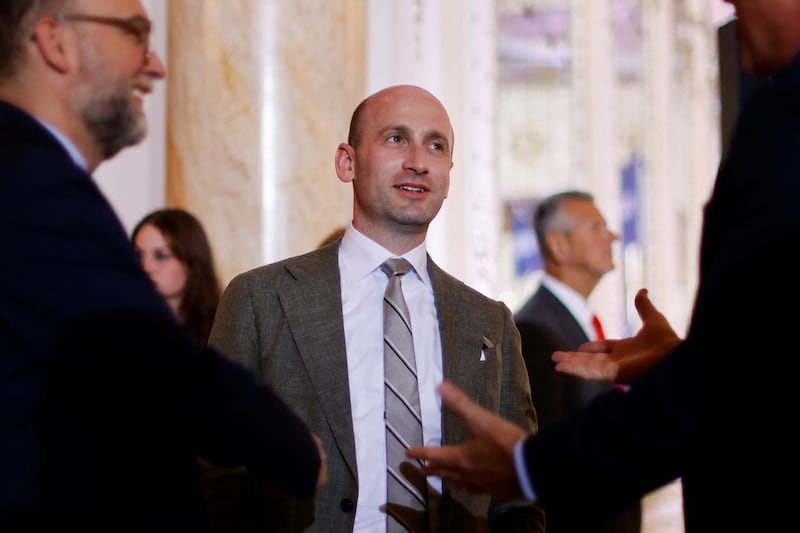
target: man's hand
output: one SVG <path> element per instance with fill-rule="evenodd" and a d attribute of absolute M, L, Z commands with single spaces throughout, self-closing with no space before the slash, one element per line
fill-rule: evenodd
<path fill-rule="evenodd" d="M 668 353 L 680 343 L 680 339 L 662 313 L 652 304 L 647 295 L 647 289 L 641 289 L 637 292 L 634 303 L 643 325 L 634 337 L 618 340 L 606 340 L 584 343 L 574 352 L 555 351 L 551 357 L 556 363 L 556 370 L 589 380 L 605 381 L 624 384 L 631 383 L 655 365 Z"/>
<path fill-rule="evenodd" d="M 489 493 L 505 500 L 512 500 L 523 496 L 516 474 L 513 457 L 513 448 L 516 443 L 527 436 L 527 432 L 522 428 L 496 415 L 474 403 L 466 394 L 453 384 L 445 380 L 438 386 L 438 391 L 446 407 L 463 419 L 469 430 L 470 436 L 466 441 L 458 445 L 436 447 L 430 446 L 426 447 L 418 446 L 410 448 L 405 455 L 409 457 L 427 462 L 421 471 L 426 475 L 435 475 L 441 477 L 448 484 L 478 493 Z"/>

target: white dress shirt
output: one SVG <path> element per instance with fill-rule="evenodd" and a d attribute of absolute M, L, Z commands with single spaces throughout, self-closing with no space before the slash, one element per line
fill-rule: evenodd
<path fill-rule="evenodd" d="M 387 492 L 384 412 L 383 297 L 389 279 L 379 268 L 386 259 L 396 256 L 355 229 L 351 222 L 346 229 L 339 251 L 344 326 L 358 478 L 358 495 L 354 532 L 382 532 L 386 530 L 386 515 L 380 508 L 385 505 Z M 427 268 L 426 248 L 424 243 L 402 256 L 412 264 L 414 270 L 401 277 L 402 290 L 410 313 L 417 369 L 424 445 L 440 445 L 442 436 L 441 423 L 441 401 L 435 390 L 443 377 L 441 343 L 433 290 Z M 441 479 L 429 477 L 429 483 L 441 493 Z"/>

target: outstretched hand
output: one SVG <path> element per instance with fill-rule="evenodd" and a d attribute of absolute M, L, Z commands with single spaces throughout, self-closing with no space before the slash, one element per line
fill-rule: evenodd
<path fill-rule="evenodd" d="M 555 351 L 551 359 L 556 362 L 555 370 L 589 380 L 604 381 L 627 384 L 633 382 L 655 365 L 681 341 L 665 317 L 650 301 L 646 289 L 640 289 L 635 296 L 634 304 L 642 321 L 641 329 L 632 337 L 619 340 L 606 340 L 584 343 L 574 352 Z"/>
<path fill-rule="evenodd" d="M 462 390 L 446 380 L 439 385 L 438 390 L 444 405 L 463 419 L 470 433 L 469 438 L 461 444 L 445 446 L 418 446 L 407 449 L 406 456 L 427 462 L 421 471 L 426 475 L 437 475 L 448 484 L 477 493 L 489 493 L 507 501 L 523 496 L 514 466 L 513 449 L 516 443 L 527 436 L 527 432 L 522 428 L 494 414 L 473 402 Z"/>

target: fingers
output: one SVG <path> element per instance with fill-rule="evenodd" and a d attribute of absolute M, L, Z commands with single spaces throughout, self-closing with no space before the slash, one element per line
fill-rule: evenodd
<path fill-rule="evenodd" d="M 600 353 L 605 353 L 610 351 L 610 347 L 609 340 L 599 340 L 597 341 L 593 341 L 587 342 L 583 344 L 578 347 L 577 352 Z"/>
<path fill-rule="evenodd" d="M 454 413 L 464 418 L 469 427 L 472 416 L 476 416 L 481 408 L 470 399 L 467 394 L 455 385 L 447 380 L 443 380 L 440 384 L 437 390 L 445 406 Z"/>
<path fill-rule="evenodd" d="M 556 362 L 580 360 L 586 360 L 590 354 L 606 354 L 612 351 L 614 340 L 601 340 L 599 341 L 592 341 L 582 344 L 574 351 L 554 351 L 551 355 L 551 360 Z"/>
<path fill-rule="evenodd" d="M 424 474 L 429 474 L 431 470 L 441 463 L 444 463 L 446 458 L 446 448 L 440 447 L 427 447 L 419 445 L 411 447 L 406 450 L 406 458 L 421 460 L 427 462 L 427 464 L 421 468 Z"/>
<path fill-rule="evenodd" d="M 472 435 L 482 435 L 496 431 L 498 425 L 504 425 L 503 419 L 474 402 L 468 395 L 455 385 L 447 380 L 443 380 L 438 387 L 438 391 L 443 402 L 446 407 L 455 414 L 461 417 Z"/>

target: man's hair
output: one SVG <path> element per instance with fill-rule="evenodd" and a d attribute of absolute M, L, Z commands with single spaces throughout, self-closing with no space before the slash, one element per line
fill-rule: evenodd
<path fill-rule="evenodd" d="M 42 16 L 55 13 L 62 9 L 71 0 L 0 0 L 0 79 L 8 79 L 14 75 L 22 62 L 27 41 L 31 39 L 36 21 Z"/>
<path fill-rule="evenodd" d="M 151 212 L 139 221 L 132 231 L 131 240 L 135 242 L 137 235 L 144 226 L 149 225 L 155 227 L 163 236 L 171 252 L 186 267 L 186 279 L 181 303 L 178 310 L 179 321 L 190 330 L 197 341 L 202 345 L 206 345 L 220 297 L 221 287 L 216 272 L 214 257 L 207 235 L 200 221 L 192 213 L 180 208 L 163 208 Z"/>
<path fill-rule="evenodd" d="M 594 202 L 594 196 L 587 192 L 575 190 L 569 190 L 549 196 L 543 200 L 537 205 L 532 222 L 540 252 L 543 259 L 552 259 L 552 255 L 546 244 L 546 235 L 551 232 L 559 232 L 568 233 L 571 229 L 572 222 L 566 215 L 563 209 L 563 204 L 568 201 L 575 200 Z"/>

